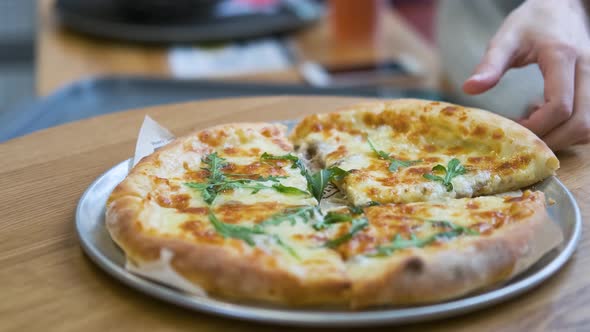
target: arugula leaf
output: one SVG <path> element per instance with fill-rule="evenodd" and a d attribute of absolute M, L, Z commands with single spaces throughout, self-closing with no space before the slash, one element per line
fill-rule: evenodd
<path fill-rule="evenodd" d="M 453 178 L 466 173 L 465 166 L 461 165 L 459 160 L 453 157 L 448 163 L 446 168 L 442 165 L 438 164 L 432 168 L 432 172 L 438 172 L 445 173 L 444 177 L 432 174 L 424 174 L 423 177 L 430 180 L 440 182 L 446 187 L 447 193 L 453 190 L 452 180 Z"/>
<path fill-rule="evenodd" d="M 273 184 L 272 188 L 281 193 L 287 194 L 290 195 L 305 195 L 307 196 L 311 194 L 308 192 L 295 187 L 287 186 L 285 186 L 279 183 L 280 184 Z"/>
<path fill-rule="evenodd" d="M 372 206 L 376 206 L 381 205 L 379 202 L 373 201 L 369 201 L 369 202 L 363 205 L 357 206 L 350 206 L 348 207 L 350 212 L 353 214 L 361 214 L 364 212 L 364 208 Z"/>
<path fill-rule="evenodd" d="M 255 227 L 251 227 L 236 225 L 225 223 L 221 221 L 217 218 L 213 212 L 209 212 L 209 220 L 217 232 L 225 238 L 234 238 L 239 239 L 244 241 L 251 246 L 256 245 L 252 237 L 255 235 L 266 234 L 261 228 Z"/>
<path fill-rule="evenodd" d="M 368 221 L 365 217 L 352 220 L 352 225 L 347 233 L 335 239 L 327 241 L 324 246 L 329 248 L 333 248 L 337 247 L 353 238 L 357 233 L 361 231 L 368 226 Z"/>
<path fill-rule="evenodd" d="M 296 156 L 291 154 L 281 155 L 273 155 L 266 152 L 265 152 L 261 155 L 260 159 L 263 160 L 287 160 L 292 162 L 292 168 L 297 168 L 297 163 L 300 159 Z"/>
<path fill-rule="evenodd" d="M 287 176 L 278 176 L 272 175 L 265 177 L 263 176 L 259 176 L 254 179 L 250 178 L 256 176 L 255 174 L 241 174 L 236 173 L 232 174 L 224 174 L 225 176 L 230 177 L 239 177 L 243 178 L 239 180 L 261 181 L 260 182 L 268 181 L 277 182 L 281 179 L 287 178 Z"/>
<path fill-rule="evenodd" d="M 308 173 L 306 173 L 306 178 L 308 182 L 308 189 L 317 200 L 320 201 L 322 197 L 324 191 L 329 182 L 334 181 L 334 180 L 339 181 L 349 173 L 341 168 L 334 166 L 327 169 L 323 169 L 311 175 Z"/>
<path fill-rule="evenodd" d="M 317 223 L 313 225 L 313 229 L 319 230 L 327 228 L 329 225 L 337 223 L 345 222 L 349 222 L 353 220 L 353 219 L 352 215 L 332 212 L 328 212 L 324 218 L 322 219 Z"/>
<path fill-rule="evenodd" d="M 415 234 L 411 234 L 409 239 L 403 239 L 400 234 L 397 234 L 389 245 L 381 246 L 377 247 L 375 256 L 386 256 L 391 255 L 394 251 L 414 247 L 421 248 L 430 244 L 440 239 L 451 239 L 463 235 L 479 235 L 478 232 L 466 227 L 457 225 L 449 221 L 427 220 L 426 221 L 438 227 L 450 228 L 450 231 L 445 231 L 423 238 L 416 237 Z"/>
<path fill-rule="evenodd" d="M 458 225 L 449 221 L 443 220 L 425 220 L 428 222 L 436 226 L 448 228 L 454 231 L 458 231 L 463 234 L 474 235 L 479 235 L 480 233 L 470 228 Z"/>
<path fill-rule="evenodd" d="M 298 260 L 300 260 L 300 258 L 299 256 L 293 248 L 287 244 L 277 235 L 273 235 L 272 237 L 278 245 L 286 251 L 292 256 Z"/>
<path fill-rule="evenodd" d="M 201 160 L 209 167 L 201 169 L 209 171 L 209 182 L 217 182 L 223 180 L 224 176 L 220 169 L 228 165 L 227 161 L 223 158 L 219 157 L 216 152 L 209 154 Z"/>
<path fill-rule="evenodd" d="M 417 163 L 422 162 L 422 160 L 411 160 L 405 161 L 396 159 L 392 157 L 387 153 L 381 150 L 377 150 L 371 140 L 367 136 L 367 141 L 372 151 L 380 158 L 386 160 L 390 162 L 390 164 L 388 168 L 390 172 L 396 172 L 400 167 L 403 168 L 411 166 Z"/>
<path fill-rule="evenodd" d="M 273 215 L 256 226 L 263 227 L 280 225 L 282 223 L 288 221 L 293 225 L 295 224 L 298 218 L 300 218 L 306 223 L 315 216 L 318 212 L 317 207 L 313 206 L 307 206 L 299 208 L 293 208 L 287 209 L 283 212 L 278 213 Z"/>
<path fill-rule="evenodd" d="M 405 161 L 399 160 L 392 158 L 389 159 L 390 163 L 389 170 L 391 172 L 396 172 L 400 167 L 403 168 L 411 166 L 417 163 L 423 161 L 421 160 L 413 160 Z"/>
<path fill-rule="evenodd" d="M 394 251 L 409 248 L 416 247 L 420 248 L 426 245 L 435 240 L 434 236 L 422 239 L 417 238 L 413 233 L 409 239 L 403 239 L 400 234 L 396 234 L 390 245 L 385 246 L 381 246 L 377 247 L 377 256 L 386 256 L 391 255 Z"/>
<path fill-rule="evenodd" d="M 300 159 L 296 156 L 291 154 L 281 155 L 272 155 L 265 152 L 261 155 L 260 159 L 263 160 L 287 160 L 292 162 L 291 168 L 298 168 L 300 171 L 301 175 L 306 176 L 306 180 L 309 176 L 308 172 L 306 168 L 301 159 Z"/>
<path fill-rule="evenodd" d="M 210 184 L 206 183 L 186 182 L 188 183 L 184 183 L 184 185 L 193 189 L 202 190 L 206 189 Z"/>

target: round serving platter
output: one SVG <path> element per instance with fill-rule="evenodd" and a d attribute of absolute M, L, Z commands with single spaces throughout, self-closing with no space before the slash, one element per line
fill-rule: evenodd
<path fill-rule="evenodd" d="M 547 198 L 556 201 L 546 207 L 553 220 L 563 231 L 564 241 L 560 246 L 550 252 L 524 273 L 499 288 L 450 301 L 437 304 L 411 307 L 393 307 L 377 308 L 358 311 L 315 309 L 308 310 L 272 307 L 261 305 L 237 304 L 218 299 L 187 294 L 183 292 L 135 275 L 125 269 L 125 256 L 111 239 L 106 229 L 104 215 L 106 201 L 114 187 L 128 175 L 130 160 L 126 160 L 113 167 L 94 181 L 80 198 L 76 213 L 76 227 L 83 249 L 93 261 L 115 278 L 140 291 L 171 303 L 206 313 L 246 320 L 287 325 L 344 327 L 395 324 L 423 321 L 452 316 L 465 313 L 489 306 L 516 296 L 538 285 L 560 269 L 573 253 L 580 237 L 582 224 L 581 215 L 577 204 L 572 194 L 556 177 L 551 177 L 535 185 L 534 189 L 543 191 Z"/>

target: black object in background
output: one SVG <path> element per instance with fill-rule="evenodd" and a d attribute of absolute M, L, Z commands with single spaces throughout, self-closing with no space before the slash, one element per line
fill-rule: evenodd
<path fill-rule="evenodd" d="M 59 21 L 65 26 L 77 31 L 95 36 L 137 42 L 162 43 L 203 42 L 232 40 L 259 37 L 291 31 L 305 26 L 319 19 L 323 12 L 323 7 L 315 0 L 277 0 L 265 6 L 246 6 L 247 2 L 236 0 L 83 0 L 57 0 L 55 10 Z"/>
<path fill-rule="evenodd" d="M 92 79 L 78 82 L 66 87 L 51 95 L 28 105 L 10 109 L 0 113 L 0 142 L 46 128 L 82 119 L 129 109 L 172 103 L 208 99 L 232 97 L 282 95 L 318 95 L 396 98 L 420 98 L 438 100 L 443 98 L 438 92 L 422 90 L 401 90 L 378 87 L 332 88 L 317 88 L 299 85 L 262 84 L 182 80 L 135 78 L 116 78 Z"/>

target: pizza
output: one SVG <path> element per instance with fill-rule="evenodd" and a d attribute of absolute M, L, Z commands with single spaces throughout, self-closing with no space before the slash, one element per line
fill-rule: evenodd
<path fill-rule="evenodd" d="M 106 226 L 112 238 L 125 253 L 129 271 L 193 294 L 223 298 L 233 301 L 300 307 L 346 307 L 355 309 L 386 305 L 412 305 L 444 301 L 501 284 L 529 267 L 562 241 L 562 233 L 546 213 L 544 193 L 525 188 L 553 174 L 560 163 L 543 142 L 526 129 L 506 119 L 483 111 L 445 103 L 416 100 L 398 100 L 358 105 L 333 113 L 311 115 L 303 119 L 288 137 L 285 125 L 268 123 L 243 123 L 214 126 L 180 138 L 141 160 L 111 194 L 106 205 Z M 525 187 L 515 195 L 503 193 Z"/>

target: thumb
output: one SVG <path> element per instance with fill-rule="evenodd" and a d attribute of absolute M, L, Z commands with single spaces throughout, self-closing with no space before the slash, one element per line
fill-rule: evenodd
<path fill-rule="evenodd" d="M 496 43 L 492 42 L 482 60 L 476 68 L 473 74 L 464 82 L 463 91 L 469 94 L 478 94 L 487 91 L 495 86 L 506 71 L 511 67 L 515 52 L 515 47 L 509 46 L 508 43 Z"/>

